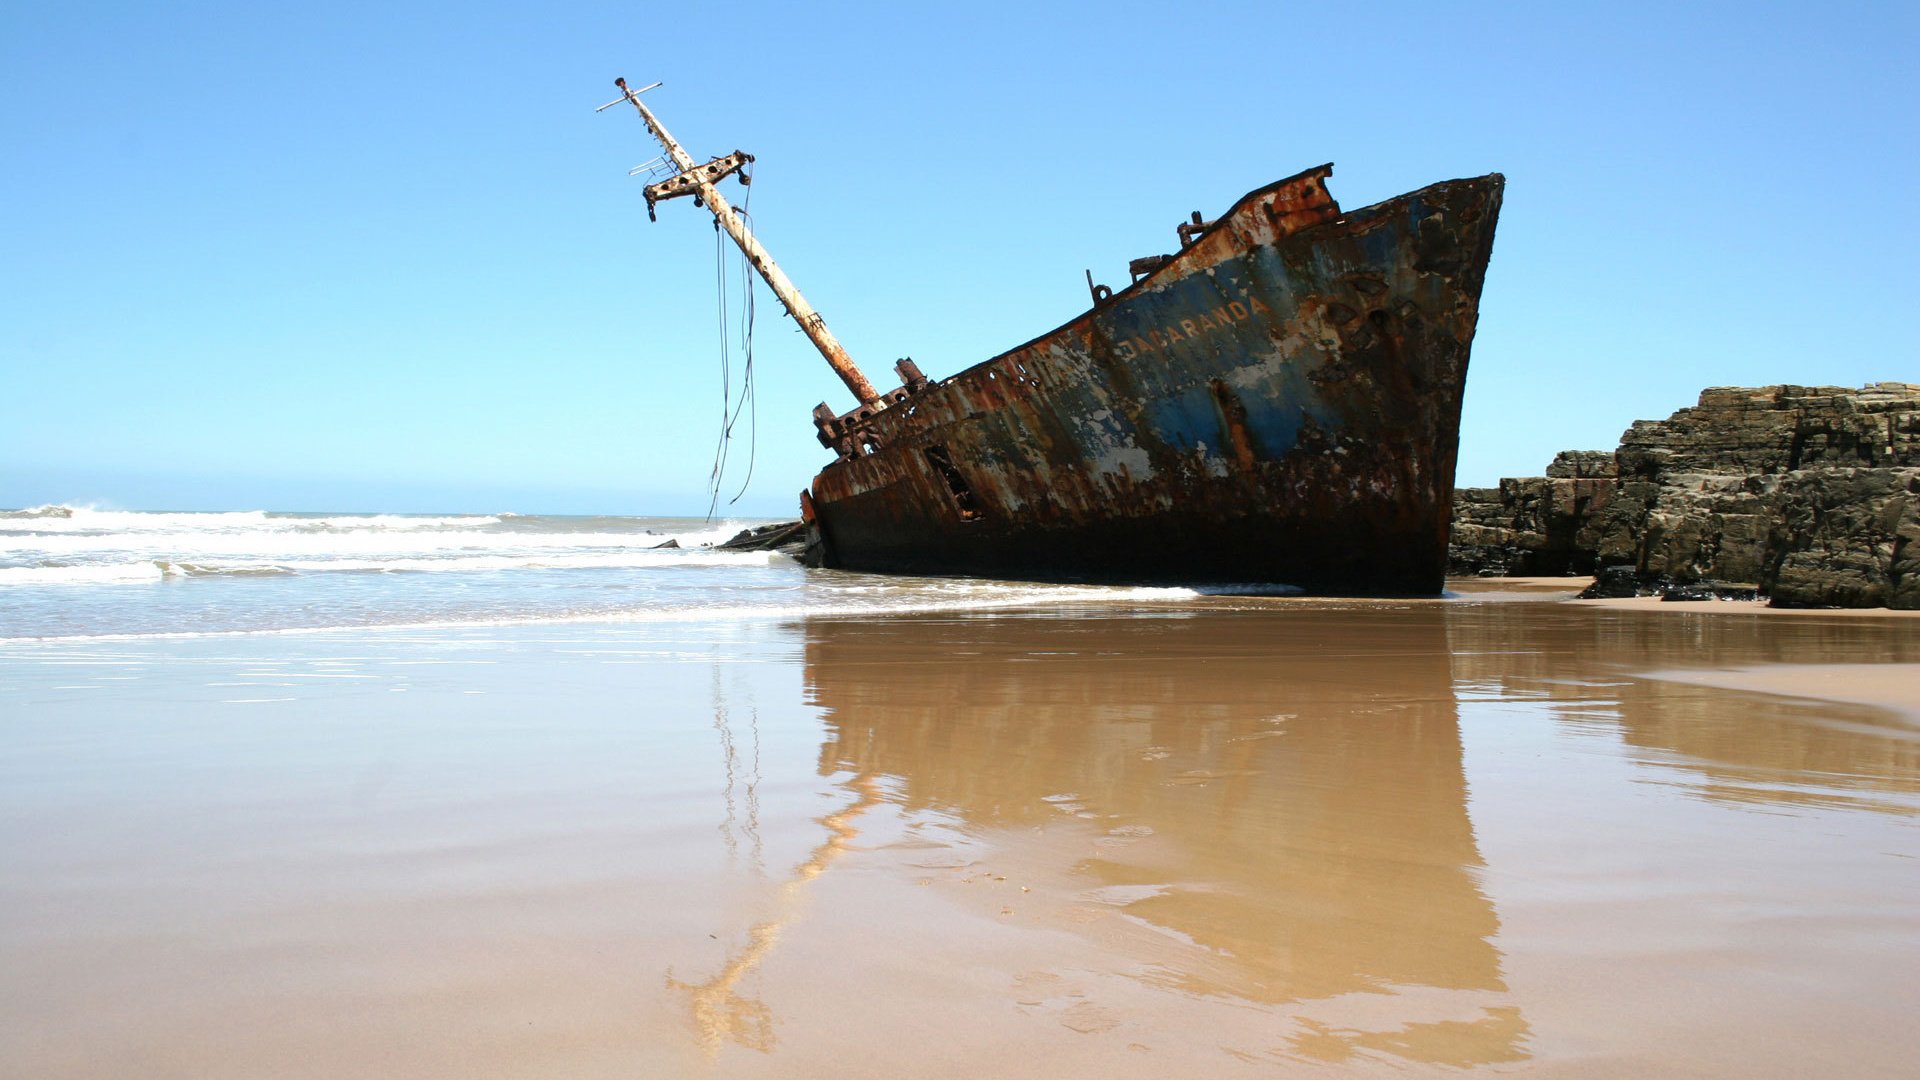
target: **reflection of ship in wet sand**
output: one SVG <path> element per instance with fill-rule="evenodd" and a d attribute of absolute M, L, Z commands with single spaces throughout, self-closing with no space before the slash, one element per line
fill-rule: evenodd
<path fill-rule="evenodd" d="M 1841 619 L 1725 617 L 1683 618 L 1667 613 L 1604 613 L 1540 604 L 1487 604 L 1450 610 L 1448 632 L 1462 686 L 1485 683 L 1504 697 L 1544 698 L 1568 724 L 1615 726 L 1623 744 L 1643 764 L 1667 770 L 1682 786 L 1705 798 L 1727 803 L 1846 807 L 1910 815 L 1912 794 L 1920 789 L 1920 744 L 1911 725 L 1879 708 L 1828 703 L 1819 705 L 1763 694 L 1750 695 L 1735 708 L 1729 691 L 1646 677 L 1648 673 L 1785 664 L 1920 663 L 1920 635 L 1889 635 L 1882 626 Z"/>
<path fill-rule="evenodd" d="M 1072 621 L 1029 619 L 808 623 L 805 671 L 812 699 L 827 710 L 822 773 L 895 776 L 908 809 L 961 818 L 963 831 L 986 836 L 1010 859 L 1037 845 L 1036 828 L 1085 840 L 1058 864 L 1067 927 L 1074 908 L 1116 904 L 1127 922 L 1188 943 L 1174 962 L 1154 957 L 1155 980 L 1189 994 L 1286 1008 L 1299 1023 L 1278 1053 L 1337 1059 L 1364 1052 L 1459 1065 L 1522 1059 L 1526 1023 L 1504 993 L 1493 908 L 1475 882 L 1481 861 L 1467 814 L 1461 748 L 1441 611 L 1390 611 L 1343 621 L 1235 618 Z M 1382 1016 L 1381 994 L 1399 1003 Z"/>

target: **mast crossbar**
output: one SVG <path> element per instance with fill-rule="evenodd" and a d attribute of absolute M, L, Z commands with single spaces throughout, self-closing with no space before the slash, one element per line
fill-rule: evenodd
<path fill-rule="evenodd" d="M 638 90 L 629 89 L 623 77 L 615 80 L 624 97 L 599 108 L 604 109 L 625 100 L 632 105 L 651 134 L 662 144 L 680 173 L 648 188 L 649 214 L 657 199 L 692 194 L 710 210 L 719 226 L 727 232 L 810 340 L 861 404 L 874 409 L 886 408 L 887 402 L 874 388 L 826 326 L 822 317 L 802 296 L 713 183 L 753 159 L 739 151 L 699 166 L 640 100 L 638 95 L 660 83 Z M 706 171 L 735 158 L 744 159 L 709 178 Z"/>

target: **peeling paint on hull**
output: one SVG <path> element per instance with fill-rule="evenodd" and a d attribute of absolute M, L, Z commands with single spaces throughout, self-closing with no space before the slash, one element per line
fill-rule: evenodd
<path fill-rule="evenodd" d="M 1159 270 L 1049 334 L 912 394 L 860 422 L 866 445 L 823 469 L 805 501 L 825 565 L 855 570 L 1083 581 L 1285 583 L 1333 593 L 1435 593 L 1443 583 L 1462 390 L 1504 183 L 1498 174 L 1436 185 L 1345 215 L 1324 190 L 1325 166 L 1251 193 Z"/>

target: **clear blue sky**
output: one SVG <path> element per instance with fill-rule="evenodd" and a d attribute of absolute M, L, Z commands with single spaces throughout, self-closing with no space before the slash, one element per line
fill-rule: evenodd
<path fill-rule="evenodd" d="M 941 377 L 1046 330 L 1085 308 L 1084 268 L 1118 283 L 1128 258 L 1168 249 L 1187 211 L 1217 212 L 1252 187 L 1331 159 L 1340 201 L 1355 208 L 1441 179 L 1501 170 L 1510 181 L 1469 379 L 1459 481 L 1537 473 L 1558 448 L 1610 448 L 1632 419 L 1665 416 L 1709 385 L 1920 380 L 1913 339 L 1920 186 L 1920 4 L 1365 4 L 913 4 L 75 3 L 0 6 L 0 506 L 83 501 L 130 508 L 702 513 L 719 407 L 712 229 L 704 212 L 672 202 L 650 226 L 630 167 L 657 153 L 630 111 L 594 114 L 616 77 L 667 84 L 648 99 L 696 157 L 742 148 L 759 155 L 752 207 L 762 237 L 864 367 L 879 374 L 905 354 Z M 815 402 L 851 403 L 800 335 L 761 302 L 758 470 L 737 512 L 783 515 L 824 457 L 807 416 Z"/>

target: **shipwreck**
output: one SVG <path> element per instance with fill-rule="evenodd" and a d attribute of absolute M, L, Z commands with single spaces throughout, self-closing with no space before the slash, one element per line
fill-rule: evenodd
<path fill-rule="evenodd" d="M 626 102 L 665 148 L 673 173 L 645 188 L 650 215 L 659 201 L 688 195 L 714 215 L 860 404 L 845 413 L 820 404 L 812 415 L 819 442 L 835 454 L 799 498 L 810 564 L 851 570 L 1063 581 L 1287 584 L 1325 593 L 1436 594 L 1444 582 L 1462 393 L 1505 180 L 1498 174 L 1442 182 L 1355 211 L 1343 211 L 1327 190 L 1328 164 L 1251 191 L 1211 221 L 1198 213 L 1177 226 L 1178 251 L 1133 261 L 1123 289 L 1089 284 L 1092 306 L 1060 327 L 944 379 L 928 379 L 910 359 L 895 364 L 899 387 L 878 392 L 715 186 L 753 161 L 742 151 L 696 163 L 631 87 L 615 80 Z"/>

